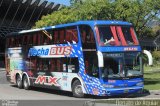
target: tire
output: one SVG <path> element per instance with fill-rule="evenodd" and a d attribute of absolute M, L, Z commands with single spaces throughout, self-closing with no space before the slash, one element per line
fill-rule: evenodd
<path fill-rule="evenodd" d="M 84 97 L 84 92 L 83 94 L 82 86 L 79 80 L 75 80 L 72 85 L 72 92 L 74 97 L 80 98 Z"/>
<path fill-rule="evenodd" d="M 22 81 L 20 75 L 17 75 L 16 78 L 16 84 L 18 88 L 22 89 Z"/>
<path fill-rule="evenodd" d="M 23 78 L 23 86 L 25 90 L 29 90 L 30 86 L 29 87 L 29 82 L 27 77 L 26 74 Z"/>

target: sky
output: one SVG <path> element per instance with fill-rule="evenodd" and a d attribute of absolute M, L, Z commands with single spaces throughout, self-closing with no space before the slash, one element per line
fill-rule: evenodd
<path fill-rule="evenodd" d="M 55 3 L 62 4 L 68 6 L 70 5 L 70 0 L 47 0 Z"/>

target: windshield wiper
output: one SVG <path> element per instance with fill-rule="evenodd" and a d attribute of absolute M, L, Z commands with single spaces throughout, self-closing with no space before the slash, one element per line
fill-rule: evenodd
<path fill-rule="evenodd" d="M 134 74 L 130 76 L 127 77 L 133 77 L 133 76 L 137 77 L 143 75 L 141 74 Z"/>
<path fill-rule="evenodd" d="M 113 74 L 112 77 L 117 77 L 123 78 L 124 77 L 119 74 Z M 117 76 L 117 75 L 118 75 L 119 76 Z"/>

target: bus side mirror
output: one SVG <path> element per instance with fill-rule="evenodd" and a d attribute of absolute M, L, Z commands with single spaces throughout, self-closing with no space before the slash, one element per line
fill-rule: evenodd
<path fill-rule="evenodd" d="M 98 51 L 97 53 L 98 57 L 98 66 L 100 67 L 104 67 L 104 63 L 103 56 L 102 52 Z"/>
<path fill-rule="evenodd" d="M 143 53 L 147 55 L 148 59 L 148 65 L 153 65 L 153 59 L 152 55 L 149 51 L 145 50 L 143 50 Z"/>

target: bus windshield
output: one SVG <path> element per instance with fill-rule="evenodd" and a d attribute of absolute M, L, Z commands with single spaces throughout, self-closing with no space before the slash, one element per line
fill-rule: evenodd
<path fill-rule="evenodd" d="M 100 46 L 117 46 L 124 45 L 122 46 L 131 45 L 137 45 L 139 44 L 137 39 L 136 34 L 133 27 L 131 26 L 113 26 L 103 25 L 99 25 L 98 27 L 97 25 L 98 31 L 97 36 L 98 42 Z"/>
<path fill-rule="evenodd" d="M 126 52 L 128 53 L 124 52 L 126 53 L 103 53 L 104 61 L 104 66 L 102 72 L 102 77 L 104 78 L 108 78 L 125 77 L 129 77 L 138 76 L 142 75 L 142 62 L 141 53 L 139 52 Z"/>

